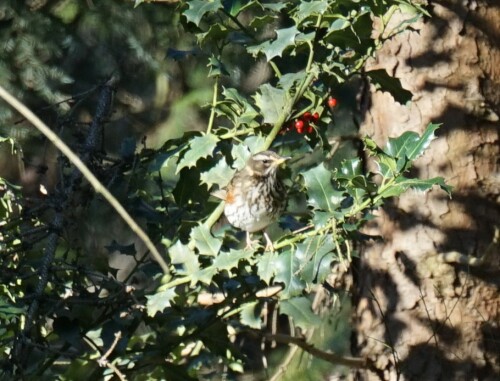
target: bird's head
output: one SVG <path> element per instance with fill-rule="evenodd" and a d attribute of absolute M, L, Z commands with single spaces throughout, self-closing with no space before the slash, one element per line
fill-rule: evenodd
<path fill-rule="evenodd" d="M 247 168 L 252 175 L 262 177 L 272 176 L 276 174 L 278 167 L 287 160 L 291 157 L 283 157 L 272 151 L 267 151 L 259 152 L 251 157 L 247 163 Z"/>

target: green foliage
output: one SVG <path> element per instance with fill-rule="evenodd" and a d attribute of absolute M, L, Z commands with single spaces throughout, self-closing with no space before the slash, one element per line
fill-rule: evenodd
<path fill-rule="evenodd" d="M 332 137 L 338 136 L 335 112 L 324 103 L 340 87 L 359 75 L 366 60 L 373 55 L 384 39 L 371 37 L 373 18 L 380 18 L 386 26 L 394 7 L 420 12 L 409 2 L 302 1 L 267 3 L 256 1 L 189 1 L 169 13 L 180 16 L 185 29 L 193 34 L 199 46 L 183 46 L 185 54 L 176 53 L 177 59 L 194 57 L 209 69 L 187 97 L 214 84 L 206 132 L 189 132 L 176 139 L 168 139 L 159 150 L 125 147 L 122 156 L 105 162 L 98 156 L 92 161 L 93 167 L 146 229 L 155 242 L 161 245 L 170 270 L 166 275 L 141 249 L 115 237 L 109 211 L 81 184 L 75 185 L 72 206 L 59 211 L 54 197 L 47 205 L 52 214 L 63 213 L 68 222 L 60 232 L 59 246 L 47 280 L 33 328 L 24 333 L 43 344 L 52 356 L 24 369 L 24 376 L 42 375 L 60 379 L 96 379 L 121 374 L 131 379 L 199 379 L 202 374 L 224 370 L 228 378 L 245 369 L 244 356 L 236 338 L 265 332 L 262 314 L 268 305 L 300 329 L 313 329 L 323 322 L 313 305 L 312 296 L 327 281 L 333 266 L 341 263 L 347 266 L 356 252 L 355 234 L 387 197 L 398 196 L 409 189 L 427 191 L 436 184 L 448 193 L 450 189 L 441 178 L 419 179 L 408 177 L 413 161 L 422 155 L 431 142 L 438 126 L 431 124 L 421 136 L 410 131 L 380 147 L 369 136 L 362 140 L 378 171 L 370 173 L 360 157 L 340 155 L 331 145 Z M 250 154 L 270 148 L 292 157 L 285 179 L 292 200 L 278 227 L 271 228 L 275 251 L 266 251 L 261 244 L 246 250 L 241 234 L 234 228 L 217 225 L 222 208 L 208 191 L 225 186 L 237 170 L 243 167 Z M 24 295 L 37 285 L 39 263 L 44 257 L 44 237 L 20 251 L 13 240 L 7 244 L 3 263 L 16 275 L 0 291 L 0 316 L 8 322 L 1 334 L 4 361 L 8 363 L 14 337 L 19 337 L 21 315 L 34 304 Z M 105 256 L 94 255 L 87 241 L 77 234 L 74 219 L 93 217 L 92 224 L 104 226 Z M 140 60 L 148 61 L 152 67 L 160 65 L 137 35 L 127 37 L 126 26 L 113 19 L 111 28 L 118 28 Z M 270 80 L 245 91 L 240 73 L 248 73 L 261 61 L 271 68 Z M 307 136 L 286 128 L 307 111 L 320 115 Z M 371 73 L 383 90 L 391 92 L 401 102 L 409 99 L 397 80 Z M 116 254 L 131 260 L 126 276 L 107 262 Z M 74 6 L 58 16 L 62 24 L 73 22 L 80 8 Z M 45 220 L 35 215 L 23 223 L 32 227 L 43 226 Z M 53 367 L 58 358 L 71 359 L 71 367 Z M 105 14 L 81 15 L 100 23 Z M 15 230 L 5 230 L 9 237 L 16 237 L 22 224 Z M 145 7 L 163 9 L 157 4 L 143 4 L 134 13 Z M 86 239 L 100 230 L 92 226 Z M 265 293 L 269 287 L 278 289 L 272 294 Z M 277 33 L 268 33 L 270 23 Z M 49 17 L 44 13 L 36 15 L 41 19 Z"/>

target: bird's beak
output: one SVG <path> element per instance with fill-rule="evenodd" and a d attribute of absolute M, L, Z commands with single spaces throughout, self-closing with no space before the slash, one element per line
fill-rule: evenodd
<path fill-rule="evenodd" d="M 276 166 L 278 166 L 282 164 L 288 160 L 292 158 L 290 157 L 282 157 L 278 159 L 277 159 L 275 163 L 276 163 Z"/>

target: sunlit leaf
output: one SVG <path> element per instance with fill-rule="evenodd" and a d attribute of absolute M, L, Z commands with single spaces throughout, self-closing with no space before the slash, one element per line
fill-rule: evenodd
<path fill-rule="evenodd" d="M 170 303 L 172 299 L 176 296 L 175 289 L 167 289 L 167 290 L 159 292 L 153 295 L 146 295 L 147 301 L 146 305 L 148 316 L 153 317 L 155 316 L 157 312 L 163 312 L 165 308 L 170 307 L 171 303 Z"/>
<path fill-rule="evenodd" d="M 341 176 L 346 179 L 351 179 L 357 176 L 362 174 L 362 162 L 360 158 L 353 158 L 355 159 L 345 160 L 343 161 L 340 168 L 340 176 Z"/>
<path fill-rule="evenodd" d="M 201 173 L 200 178 L 202 184 L 206 184 L 209 189 L 215 184 L 219 185 L 219 189 L 227 185 L 235 173 L 235 169 L 231 168 L 227 163 L 224 157 L 218 161 L 216 165 L 209 170 Z"/>
<path fill-rule="evenodd" d="M 329 25 L 328 33 L 329 32 L 331 32 L 341 30 L 346 28 L 350 26 L 351 24 L 352 23 L 348 20 L 343 18 L 338 18 Z"/>
<path fill-rule="evenodd" d="M 170 247 L 168 251 L 170 258 L 172 264 L 177 266 L 176 272 L 181 275 L 187 275 L 192 274 L 198 271 L 200 267 L 198 257 L 194 251 L 187 246 L 189 245 L 183 245 L 179 240 L 175 244 Z M 182 266 L 182 269 L 177 267 Z"/>
<path fill-rule="evenodd" d="M 288 93 L 284 90 L 280 89 L 274 87 L 269 84 L 264 84 L 259 87 L 260 92 L 259 92 L 254 96 L 257 108 L 258 106 L 264 119 L 264 123 L 273 124 L 278 121 L 283 112 L 284 107 L 290 100 Z"/>
<path fill-rule="evenodd" d="M 260 5 L 258 1 L 252 0 L 254 1 L 246 0 L 223 0 L 224 9 L 232 15 L 232 16 L 236 16 L 243 11 L 253 7 L 258 6 L 260 9 Z"/>
<path fill-rule="evenodd" d="M 191 140 L 189 149 L 185 153 L 181 160 L 179 161 L 176 173 L 178 173 L 185 167 L 191 167 L 195 166 L 197 161 L 201 158 L 205 158 L 212 155 L 217 143 L 219 139 L 216 135 L 212 134 L 203 134 L 205 135 L 195 137 Z"/>
<path fill-rule="evenodd" d="M 188 22 L 193 22 L 198 27 L 201 20 L 205 14 L 211 12 L 215 12 L 220 9 L 222 9 L 222 4 L 220 0 L 191 0 L 187 2 L 189 8 L 183 13 L 186 18 Z"/>
<path fill-rule="evenodd" d="M 307 239 L 303 242 L 297 245 L 295 255 L 299 258 L 302 263 L 302 267 L 300 271 L 300 276 L 308 285 L 312 285 L 314 283 L 320 283 L 324 281 L 327 275 L 332 271 L 330 266 L 333 259 L 332 251 L 334 250 L 335 246 L 332 235 L 327 236 L 315 236 Z"/>
<path fill-rule="evenodd" d="M 272 279 L 276 272 L 275 262 L 278 256 L 277 252 L 272 251 L 268 251 L 258 258 L 257 269 L 257 274 L 265 283 L 270 284 L 270 280 Z"/>
<path fill-rule="evenodd" d="M 246 304 L 242 309 L 240 313 L 240 322 L 245 325 L 255 329 L 261 329 L 262 325 L 261 313 L 262 307 L 261 303 L 257 301 L 250 303 Z"/>
<path fill-rule="evenodd" d="M 282 300 L 301 294 L 305 287 L 305 283 L 297 274 L 297 270 L 299 270 L 301 264 L 300 260 L 296 257 L 292 251 L 288 250 L 280 253 L 274 261 L 275 270 L 276 274 L 274 282 L 283 283 L 284 287 L 281 293 Z"/>
<path fill-rule="evenodd" d="M 213 256 L 217 255 L 222 245 L 222 241 L 219 239 L 212 236 L 207 226 L 203 224 L 193 228 L 190 235 L 191 239 L 194 241 L 195 245 L 198 250 L 199 254 Z"/>
<path fill-rule="evenodd" d="M 261 44 L 247 48 L 248 52 L 256 56 L 257 54 L 261 52 L 265 54 L 268 62 L 275 57 L 281 57 L 285 49 L 289 47 L 294 46 L 295 41 L 295 37 L 300 33 L 295 25 L 291 27 L 277 30 L 276 32 L 277 36 L 275 40 L 271 41 L 266 41 Z"/>
<path fill-rule="evenodd" d="M 423 154 L 430 144 L 435 138 L 434 132 L 438 129 L 440 125 L 430 123 L 421 137 L 416 132 L 409 131 L 405 132 L 400 136 L 396 138 L 390 138 L 384 150 L 385 153 L 395 158 L 405 157 L 409 160 L 414 160 Z"/>
<path fill-rule="evenodd" d="M 258 113 L 250 102 L 234 88 L 223 88 L 222 95 L 224 96 L 224 100 L 219 103 L 224 104 L 228 106 L 231 111 L 230 114 L 226 113 L 225 115 L 231 118 L 233 122 L 235 128 L 243 124 L 244 124 L 250 127 L 257 127 L 258 123 L 256 119 L 259 115 Z"/>
<path fill-rule="evenodd" d="M 237 267 L 240 260 L 247 259 L 251 258 L 253 251 L 251 250 L 231 250 L 228 252 L 220 252 L 215 259 L 212 265 L 220 271 L 226 270 L 227 271 Z"/>
<path fill-rule="evenodd" d="M 210 284 L 214 275 L 217 273 L 217 268 L 214 266 L 209 266 L 191 275 L 191 281 L 190 285 L 193 287 L 199 282 L 206 284 Z"/>
<path fill-rule="evenodd" d="M 305 19 L 311 16 L 323 14 L 328 8 L 328 1 L 317 0 L 319 1 L 301 1 L 298 10 L 296 14 L 297 22 L 300 23 Z"/>
<path fill-rule="evenodd" d="M 375 163 L 378 167 L 378 173 L 384 177 L 386 178 L 390 178 L 396 176 L 398 173 L 397 163 L 395 159 L 394 158 L 384 154 L 380 154 L 375 162 Z"/>
<path fill-rule="evenodd" d="M 394 185 L 384 190 L 380 195 L 384 198 L 398 196 L 405 192 L 409 189 L 413 189 L 421 191 L 426 191 L 430 189 L 435 185 L 439 186 L 443 190 L 449 195 L 451 194 L 452 187 L 446 184 L 442 177 L 437 177 L 430 179 L 411 179 L 401 176 L 396 179 L 396 181 Z"/>
<path fill-rule="evenodd" d="M 320 317 L 313 312 L 312 308 L 312 304 L 311 300 L 306 297 L 296 297 L 288 300 L 282 301 L 280 305 L 280 312 L 289 316 L 293 319 L 295 325 L 305 330 L 318 325 L 321 323 Z"/>
<path fill-rule="evenodd" d="M 342 200 L 342 193 L 334 189 L 331 181 L 332 177 L 332 173 L 325 168 L 323 164 L 321 164 L 303 173 L 302 172 L 307 190 L 308 198 L 308 203 L 316 209 L 321 209 L 325 211 L 332 211 L 339 205 Z"/>
<path fill-rule="evenodd" d="M 302 81 L 305 77 L 307 75 L 305 71 L 298 71 L 300 72 L 288 73 L 287 73 L 281 76 L 278 83 L 281 88 L 287 91 L 291 90 L 292 88 Z"/>

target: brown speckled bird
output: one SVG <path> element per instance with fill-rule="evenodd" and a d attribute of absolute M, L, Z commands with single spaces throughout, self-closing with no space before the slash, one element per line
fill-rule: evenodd
<path fill-rule="evenodd" d="M 248 161 L 245 167 L 236 173 L 226 188 L 217 191 L 212 194 L 225 201 L 224 213 L 230 224 L 247 232 L 247 247 L 251 247 L 250 233 L 262 230 L 278 219 L 285 209 L 287 201 L 287 193 L 283 184 L 277 175 L 279 166 L 290 158 L 283 157 L 272 151 L 263 151 L 252 156 Z M 266 250 L 273 249 L 272 243 L 268 235 L 264 232 L 266 240 Z"/>

